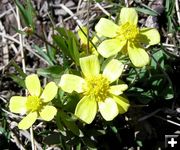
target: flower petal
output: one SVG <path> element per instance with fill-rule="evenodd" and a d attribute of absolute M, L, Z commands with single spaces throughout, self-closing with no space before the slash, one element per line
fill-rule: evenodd
<path fill-rule="evenodd" d="M 56 84 L 53 82 L 49 82 L 51 83 L 48 83 L 45 87 L 41 96 L 43 102 L 49 102 L 50 101 L 56 96 L 58 88 Z"/>
<path fill-rule="evenodd" d="M 118 106 L 119 112 L 121 114 L 125 113 L 125 111 L 126 113 L 130 105 L 128 100 L 125 98 L 121 96 L 113 96 L 112 98 L 114 99 Z"/>
<path fill-rule="evenodd" d="M 15 96 L 13 96 L 12 98 L 11 96 L 9 108 L 11 112 L 16 113 L 18 113 L 25 114 L 27 110 L 26 109 L 26 105 L 27 97 Z"/>
<path fill-rule="evenodd" d="M 25 130 L 31 127 L 36 120 L 38 116 L 37 112 L 33 112 L 29 113 L 24 119 L 23 117 L 23 121 L 22 119 L 18 125 L 19 129 L 21 129 Z"/>
<path fill-rule="evenodd" d="M 82 120 L 88 124 L 90 124 L 94 119 L 96 115 L 97 111 L 97 103 L 94 98 L 88 97 L 83 97 L 79 102 L 76 107 L 75 111 L 75 115 Z"/>
<path fill-rule="evenodd" d="M 89 77 L 94 76 L 99 74 L 100 70 L 100 66 L 98 58 L 96 55 L 91 55 L 86 57 L 80 58 L 80 66 L 83 73 L 85 77 Z"/>
<path fill-rule="evenodd" d="M 112 94 L 117 95 L 117 96 L 123 93 L 123 91 L 125 91 L 128 87 L 128 85 L 126 84 L 122 84 L 118 85 L 110 86 L 109 92 Z"/>
<path fill-rule="evenodd" d="M 102 101 L 98 102 L 99 110 L 101 114 L 106 121 L 110 121 L 114 119 L 118 114 L 119 112 L 118 107 L 115 101 L 111 98 L 106 98 L 104 102 Z"/>
<path fill-rule="evenodd" d="M 101 35 L 106 37 L 110 37 L 111 38 L 116 36 L 117 34 L 117 33 L 119 26 L 114 23 L 114 22 L 110 20 L 105 18 L 101 18 L 95 27 L 96 32 Z"/>
<path fill-rule="evenodd" d="M 106 76 L 111 83 L 119 78 L 122 73 L 124 66 L 119 60 L 113 59 L 105 66 L 105 67 L 103 71 L 103 75 Z"/>
<path fill-rule="evenodd" d="M 128 22 L 133 25 L 137 25 L 138 19 L 138 15 L 135 9 L 133 8 L 122 8 L 120 13 L 120 17 L 119 24 L 124 24 Z"/>
<path fill-rule="evenodd" d="M 41 111 L 39 113 L 42 119 L 46 121 L 49 121 L 53 119 L 57 112 L 57 109 L 53 106 L 46 106 L 44 107 L 43 107 Z"/>
<path fill-rule="evenodd" d="M 116 54 L 120 51 L 121 51 L 121 49 L 125 46 L 126 42 L 127 41 L 121 41 L 121 40 L 117 38 L 118 39 L 109 39 L 104 41 L 99 45 L 97 49 L 100 54 L 104 57 L 107 58 Z"/>
<path fill-rule="evenodd" d="M 59 85 L 62 89 L 62 90 L 66 92 L 71 93 L 74 91 L 79 92 L 77 93 L 82 93 L 83 91 L 83 87 L 82 89 L 84 82 L 85 84 L 85 80 L 82 78 L 78 76 L 70 74 L 66 74 L 62 75 Z"/>
<path fill-rule="evenodd" d="M 78 35 L 81 41 L 81 43 L 87 45 L 87 27 L 81 27 L 81 29 L 78 29 Z"/>
<path fill-rule="evenodd" d="M 148 64 L 149 62 L 150 61 L 149 56 L 146 51 L 142 48 L 141 47 L 139 44 L 135 43 L 130 43 L 129 41 L 128 48 L 128 53 L 129 57 L 132 62 L 134 66 L 138 67 L 142 67 Z"/>
<path fill-rule="evenodd" d="M 30 95 L 39 97 L 41 92 L 41 87 L 39 79 L 37 75 L 35 74 L 31 74 L 33 75 L 28 75 L 25 80 L 25 83 L 28 90 L 30 94 Z"/>
<path fill-rule="evenodd" d="M 158 44 L 160 41 L 160 35 L 157 29 L 151 28 L 143 28 L 139 30 L 141 31 L 140 32 L 138 36 L 137 37 L 139 42 L 143 43 L 149 46 L 152 45 Z"/>

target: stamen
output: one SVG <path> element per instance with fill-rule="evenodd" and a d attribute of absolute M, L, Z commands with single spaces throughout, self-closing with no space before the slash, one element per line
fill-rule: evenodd
<path fill-rule="evenodd" d="M 95 101 L 103 101 L 107 98 L 108 94 L 109 87 L 109 83 L 108 79 L 102 76 L 102 75 L 99 75 L 89 78 L 86 79 L 86 83 L 84 87 L 84 95 L 93 97 L 97 100 Z"/>
<path fill-rule="evenodd" d="M 28 96 L 27 99 L 26 106 L 29 111 L 35 111 L 39 110 L 42 106 L 42 102 L 39 97 L 33 96 Z"/>
<path fill-rule="evenodd" d="M 128 22 L 120 26 L 120 28 L 118 32 L 119 33 L 117 33 L 119 38 L 123 38 L 125 40 L 134 40 L 136 37 L 138 33 L 139 35 L 139 27 L 138 29 L 135 25 L 129 24 Z"/>

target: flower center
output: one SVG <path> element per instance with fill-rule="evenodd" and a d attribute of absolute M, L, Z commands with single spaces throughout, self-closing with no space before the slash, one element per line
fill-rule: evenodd
<path fill-rule="evenodd" d="M 42 106 L 42 102 L 39 97 L 35 96 L 28 96 L 27 99 L 26 106 L 29 111 L 35 111 L 39 110 Z"/>
<path fill-rule="evenodd" d="M 96 101 L 103 101 L 107 98 L 108 94 L 109 87 L 109 83 L 108 79 L 102 76 L 102 75 L 99 75 L 85 79 L 86 81 L 86 85 L 84 87 L 84 92 L 85 90 L 84 94 L 87 96 L 94 97 Z"/>
<path fill-rule="evenodd" d="M 128 22 L 126 23 L 121 25 L 120 28 L 120 29 L 117 34 L 118 34 L 118 37 L 123 38 L 125 39 L 123 40 L 133 40 L 137 35 L 138 33 L 139 35 L 139 28 L 138 28 L 134 25 L 133 25 Z"/>

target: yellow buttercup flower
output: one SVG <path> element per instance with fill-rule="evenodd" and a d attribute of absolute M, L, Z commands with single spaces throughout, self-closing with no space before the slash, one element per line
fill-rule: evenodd
<path fill-rule="evenodd" d="M 107 58 L 116 54 L 120 51 L 123 53 L 128 53 L 130 59 L 134 66 L 138 67 L 142 67 L 148 64 L 149 62 L 149 57 L 147 53 L 144 49 L 143 47 L 144 45 L 149 46 L 154 45 L 160 42 L 160 37 L 159 33 L 156 29 L 152 28 L 139 28 L 137 27 L 138 17 L 136 10 L 133 8 L 122 8 L 120 14 L 120 19 L 118 25 L 113 22 L 110 20 L 103 18 L 100 19 L 100 20 L 95 27 L 95 29 L 97 33 L 109 38 L 109 39 L 105 40 L 99 45 L 97 49 L 100 54 L 104 57 Z"/>
<path fill-rule="evenodd" d="M 115 59 L 113 59 L 107 63 L 107 64 L 104 69 L 102 75 L 100 72 L 100 66 L 98 58 L 96 55 L 93 55 L 81 58 L 80 59 L 80 65 L 84 78 L 74 75 L 70 74 L 66 74 L 62 75 L 59 85 L 63 91 L 70 93 L 74 91 L 79 92 L 77 93 L 82 93 L 83 97 L 79 102 L 76 107 L 75 111 L 75 115 L 85 122 L 89 124 L 93 121 L 96 115 L 97 111 L 100 111 L 101 114 L 104 119 L 108 121 L 113 120 L 119 113 L 121 114 L 126 112 L 129 106 L 129 104 L 128 100 L 123 97 L 118 95 L 124 93 L 122 92 L 128 88 L 129 87 L 125 84 L 111 85 L 111 83 L 118 79 L 120 76 L 123 70 L 124 65 L 119 61 Z"/>
<path fill-rule="evenodd" d="M 10 102 L 10 106 L 9 104 L 10 111 L 14 113 L 27 114 L 27 116 L 21 120 L 19 124 L 18 125 L 19 128 L 24 130 L 30 128 L 39 116 L 44 120 L 47 121 L 49 121 L 53 119 L 57 112 L 57 109 L 53 106 L 48 105 L 49 102 L 56 96 L 58 88 L 56 84 L 53 82 L 48 83 L 45 87 L 43 91 L 42 90 L 38 76 L 34 74 L 33 74 L 26 77 L 25 82 L 29 95 L 26 97 L 19 96 L 15 96 L 11 97 Z"/>

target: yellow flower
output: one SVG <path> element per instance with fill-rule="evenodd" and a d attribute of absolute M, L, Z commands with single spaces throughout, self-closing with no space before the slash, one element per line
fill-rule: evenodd
<path fill-rule="evenodd" d="M 48 105 L 48 101 L 49 102 L 56 96 L 58 88 L 54 82 L 51 82 L 46 85 L 43 91 L 42 90 L 38 76 L 34 74 L 27 76 L 25 80 L 25 83 L 29 93 L 28 97 L 16 96 L 11 97 L 10 102 L 10 106 L 9 104 L 10 111 L 14 113 L 27 114 L 27 116 L 21 120 L 19 124 L 18 125 L 19 129 L 21 129 L 25 130 L 31 127 L 32 125 L 36 120 L 39 116 L 44 120 L 47 121 L 49 121 L 53 119 L 57 112 L 56 108 L 53 106 Z"/>
<path fill-rule="evenodd" d="M 100 74 L 100 66 L 98 58 L 96 55 L 92 55 L 86 57 L 80 58 L 80 65 L 84 78 L 75 75 L 69 74 L 64 74 L 61 78 L 59 85 L 62 89 L 62 90 L 66 92 L 71 93 L 74 91 L 78 92 L 83 94 L 83 97 L 79 102 L 76 107 L 75 111 L 75 115 L 85 122 L 89 124 L 93 121 L 95 117 L 98 110 L 99 110 L 103 118 L 108 121 L 113 120 L 119 113 L 121 114 L 126 112 L 129 106 L 129 104 L 128 100 L 119 95 L 123 93 L 123 91 L 127 89 L 129 87 L 125 84 L 113 85 L 109 85 L 113 82 L 119 78 L 123 70 L 124 65 L 119 61 L 115 59 L 113 59 L 107 63 L 107 64 L 104 69 L 102 74 Z"/>
<path fill-rule="evenodd" d="M 100 20 L 95 27 L 95 29 L 97 33 L 109 38 L 101 43 L 98 47 L 97 49 L 100 54 L 104 57 L 107 58 L 116 54 L 120 51 L 124 53 L 128 53 L 130 59 L 134 66 L 138 67 L 142 67 L 148 64 L 149 62 L 149 57 L 146 51 L 144 50 L 143 45 L 149 46 L 152 45 L 156 44 L 160 42 L 160 37 L 159 33 L 156 29 L 152 28 L 139 28 L 137 27 L 138 17 L 136 10 L 133 8 L 122 8 L 120 14 L 120 19 L 118 25 L 114 23 L 110 20 L 103 18 L 100 19 Z"/>
<path fill-rule="evenodd" d="M 87 34 L 88 30 L 87 32 L 87 27 L 80 27 L 82 28 L 78 30 L 78 35 L 81 41 L 82 49 L 85 51 L 87 49 L 88 43 L 87 44 L 88 40 L 87 38 Z M 98 41 L 97 37 L 93 37 L 92 41 L 92 43 L 90 41 L 89 42 L 89 48 L 90 54 L 98 55 L 98 54 L 96 50 L 96 49 L 93 44 L 92 44 L 93 42 L 94 44 Z M 83 29 L 83 33 L 82 31 Z"/>

